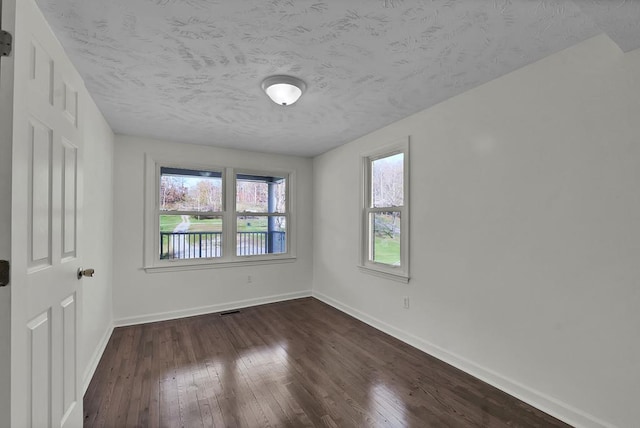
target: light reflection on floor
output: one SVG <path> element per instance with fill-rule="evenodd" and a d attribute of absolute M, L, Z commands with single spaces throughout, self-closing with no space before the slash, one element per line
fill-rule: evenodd
<path fill-rule="evenodd" d="M 372 413 L 377 413 L 384 416 L 392 426 L 407 427 L 409 425 L 406 419 L 406 409 L 404 401 L 395 391 L 383 383 L 376 383 L 371 386 L 369 390 L 369 408 Z M 390 409 L 394 409 L 393 413 L 388 412 Z"/>
<path fill-rule="evenodd" d="M 280 406 L 288 406 L 294 401 L 287 387 L 289 374 L 288 345 L 285 340 L 269 346 L 256 346 L 239 353 L 233 359 L 226 355 L 195 364 L 186 365 L 168 370 L 160 377 L 160 387 L 159 396 L 161 413 L 186 412 L 210 413 L 213 424 L 218 425 L 213 411 L 203 412 L 203 407 L 219 408 L 231 419 L 236 420 L 238 425 L 247 426 L 247 421 L 243 420 L 243 416 L 249 407 L 255 404 L 256 399 L 267 401 L 277 401 Z M 188 394 L 163 394 L 162 382 L 176 382 L 178 391 L 186 391 Z M 278 415 L 270 414 L 269 420 L 278 420 Z M 178 400 L 184 396 L 187 400 Z"/>

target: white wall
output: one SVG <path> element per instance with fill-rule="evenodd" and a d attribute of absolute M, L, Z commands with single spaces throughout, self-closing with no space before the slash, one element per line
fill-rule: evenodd
<path fill-rule="evenodd" d="M 382 129 L 314 159 L 314 295 L 578 426 L 636 426 L 640 417 L 640 340 L 640 190 L 640 52 L 624 54 L 605 36 L 599 36 Z M 407 135 L 411 135 L 411 281 L 407 286 L 357 271 L 360 154 Z M 410 296 L 411 309 L 402 309 L 403 296 Z"/>
<path fill-rule="evenodd" d="M 96 272 L 95 278 L 88 278 L 83 281 L 83 301 L 82 322 L 83 330 L 81 360 L 83 369 L 85 391 L 98 363 L 113 328 L 112 281 L 113 264 L 112 262 L 113 230 L 113 146 L 114 136 L 109 126 L 91 98 L 86 95 L 83 112 L 84 139 L 83 222 L 82 251 L 85 268 L 94 268 Z"/>
<path fill-rule="evenodd" d="M 176 143 L 126 136 L 116 136 L 114 180 L 114 307 L 116 324 L 136 323 L 216 311 L 273 301 L 310 295 L 312 279 L 312 161 L 308 158 L 275 155 Z M 144 180 L 145 152 L 154 158 L 173 159 L 180 162 L 249 168 L 258 170 L 287 169 L 296 170 L 297 258 L 295 262 L 257 266 L 218 268 L 172 272 L 147 273 L 143 270 Z M 253 276 L 253 283 L 247 284 L 247 275 Z"/>

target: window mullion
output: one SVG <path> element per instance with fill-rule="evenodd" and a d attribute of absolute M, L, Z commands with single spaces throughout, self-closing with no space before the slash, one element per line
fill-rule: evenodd
<path fill-rule="evenodd" d="M 231 168 L 226 168 L 224 176 L 224 208 L 223 217 L 223 259 L 232 259 L 236 257 L 235 251 L 236 241 L 236 234 L 237 226 L 235 216 L 235 181 L 234 170 Z"/>
<path fill-rule="evenodd" d="M 177 215 L 200 216 L 222 216 L 224 212 L 222 211 L 179 211 L 175 210 L 169 211 L 163 210 L 158 212 L 159 215 Z"/>
<path fill-rule="evenodd" d="M 370 213 L 391 212 L 401 212 L 403 207 L 401 206 L 395 206 L 391 207 L 372 207 L 365 209 Z"/>

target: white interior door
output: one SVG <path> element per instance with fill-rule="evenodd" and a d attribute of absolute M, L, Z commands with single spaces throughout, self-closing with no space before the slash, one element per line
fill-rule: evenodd
<path fill-rule="evenodd" d="M 82 262 L 78 246 L 81 229 L 81 184 L 82 162 L 81 104 L 78 93 L 83 83 L 60 46 L 33 0 L 15 0 L 13 125 L 11 254 L 12 258 L 11 307 L 11 427 L 78 427 L 82 425 L 82 401 L 81 374 L 78 366 L 82 294 L 77 272 Z"/>

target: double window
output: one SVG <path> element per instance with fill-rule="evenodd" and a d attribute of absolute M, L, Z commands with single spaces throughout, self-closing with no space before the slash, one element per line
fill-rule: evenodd
<path fill-rule="evenodd" d="M 362 233 L 361 268 L 368 272 L 405 282 L 409 279 L 409 243 L 408 174 L 409 160 L 408 141 L 402 141 L 363 157 Z"/>
<path fill-rule="evenodd" d="M 153 245 L 145 253 L 146 268 L 184 266 L 267 261 L 294 257 L 291 248 L 291 211 L 290 184 L 292 173 L 237 170 L 232 168 L 210 168 L 178 166 L 167 163 L 159 163 L 148 160 L 147 165 L 155 170 L 154 224 L 146 227 L 147 239 L 153 234 Z M 152 202 L 148 197 L 147 206 Z M 149 172 L 146 179 L 152 178 Z"/>

